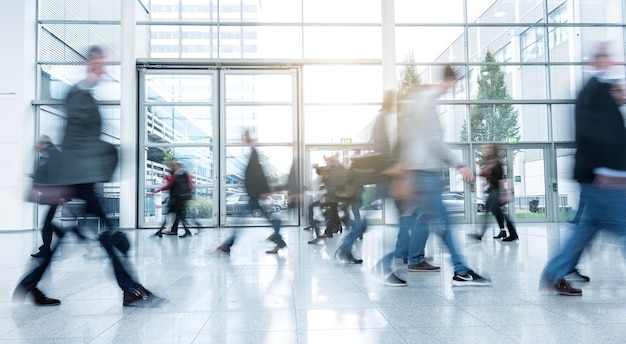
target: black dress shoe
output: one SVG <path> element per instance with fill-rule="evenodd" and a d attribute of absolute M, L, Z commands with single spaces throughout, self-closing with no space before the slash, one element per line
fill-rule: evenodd
<path fill-rule="evenodd" d="M 189 232 L 187 232 L 184 234 L 178 237 L 180 238 L 184 238 L 192 236 L 192 233 L 188 231 Z"/>
<path fill-rule="evenodd" d="M 494 239 L 505 238 L 507 237 L 507 235 L 506 231 L 502 230 L 501 230 L 499 234 L 493 237 Z"/>
<path fill-rule="evenodd" d="M 31 254 L 31 257 L 36 258 L 45 258 L 50 256 L 51 254 L 51 252 L 40 251 L 34 254 Z"/>
<path fill-rule="evenodd" d="M 123 292 L 123 306 L 140 307 L 158 307 L 167 303 L 166 299 L 159 297 L 153 294 L 142 286 L 139 286 Z"/>
<path fill-rule="evenodd" d="M 31 291 L 35 304 L 39 305 L 40 306 L 53 306 L 60 305 L 61 301 L 57 299 L 47 297 L 45 294 L 38 289 L 34 287 Z"/>

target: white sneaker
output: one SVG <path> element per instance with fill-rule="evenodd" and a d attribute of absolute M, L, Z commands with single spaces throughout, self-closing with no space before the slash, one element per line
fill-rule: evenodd
<path fill-rule="evenodd" d="M 452 280 L 452 285 L 457 286 L 487 286 L 491 285 L 491 280 L 483 277 L 471 270 L 467 270 L 469 271 L 462 275 L 456 272 Z"/>

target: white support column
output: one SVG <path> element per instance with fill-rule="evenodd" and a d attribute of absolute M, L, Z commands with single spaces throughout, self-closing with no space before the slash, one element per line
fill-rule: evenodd
<path fill-rule="evenodd" d="M 136 228 L 137 220 L 137 178 L 136 173 L 138 166 L 137 143 L 137 130 L 138 120 L 136 106 L 137 82 L 136 78 L 135 35 L 136 22 L 135 17 L 135 1 L 125 0 L 120 0 L 121 6 L 121 96 L 120 171 L 120 228 Z"/>
<path fill-rule="evenodd" d="M 27 176 L 34 170 L 35 108 L 30 104 L 36 97 L 36 84 L 37 76 L 36 53 L 37 30 L 36 17 L 36 1 L 0 1 L 0 29 L 4 34 L 0 40 L 3 52 L 0 65 L 0 109 L 2 109 L 2 124 L 0 128 L 0 149 L 2 153 L 0 160 L 3 166 L 0 172 L 0 192 L 3 200 L 0 209 L 0 230 L 18 230 L 35 228 L 33 204 L 24 202 L 25 192 L 33 180 Z"/>
<path fill-rule="evenodd" d="M 396 85 L 395 40 L 395 25 L 394 0 L 381 0 L 382 9 L 381 7 L 382 51 L 383 83 L 383 91 L 396 89 Z"/>
<path fill-rule="evenodd" d="M 397 91 L 396 80 L 395 27 L 395 4 L 394 0 L 381 0 L 381 10 L 382 64 L 383 86 L 383 90 L 381 90 L 381 100 L 385 91 L 392 90 Z M 385 201 L 384 223 L 389 224 L 394 224 L 398 223 L 398 215 L 395 206 L 390 198 Z"/>

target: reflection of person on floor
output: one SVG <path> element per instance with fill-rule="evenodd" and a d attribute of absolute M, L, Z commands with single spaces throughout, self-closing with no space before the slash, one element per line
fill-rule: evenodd
<path fill-rule="evenodd" d="M 57 147 L 53 144 L 49 136 L 41 135 L 36 143 L 36 148 L 40 154 L 33 178 L 33 185 L 48 185 L 56 182 L 58 171 L 59 173 L 60 153 Z M 57 210 L 58 204 L 50 204 L 45 217 L 41 234 L 43 243 L 39 248 L 39 252 L 30 255 L 35 258 L 40 258 L 51 255 L 51 245 L 54 232 L 60 239 L 63 235 L 63 231 L 57 226 L 52 223 Z"/>
<path fill-rule="evenodd" d="M 248 207 L 251 211 L 255 209 L 263 209 L 259 201 L 270 196 L 271 192 L 267 178 L 260 163 L 258 153 L 254 145 L 254 141 L 247 129 L 243 136 L 244 142 L 251 147 L 251 152 L 249 160 L 244 173 L 244 183 L 249 199 Z M 273 241 L 276 245 L 274 249 L 265 252 L 269 254 L 277 254 L 279 250 L 287 246 L 280 233 L 281 221 L 277 214 L 267 214 L 264 210 L 263 213 L 274 229 L 274 233 L 267 239 Z M 234 245 L 237 236 L 236 231 L 217 248 L 218 253 L 229 254 L 232 246 Z"/>

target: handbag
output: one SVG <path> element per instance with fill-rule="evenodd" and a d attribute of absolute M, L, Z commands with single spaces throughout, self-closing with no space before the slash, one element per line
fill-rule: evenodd
<path fill-rule="evenodd" d="M 513 201 L 513 196 L 511 191 L 509 187 L 508 188 L 509 182 L 510 181 L 504 179 L 499 181 L 500 186 L 499 199 L 500 204 L 503 205 L 510 203 Z"/>
<path fill-rule="evenodd" d="M 412 197 L 415 191 L 414 188 L 414 175 L 411 171 L 407 170 L 405 165 L 401 163 L 395 163 L 383 171 L 383 174 L 391 179 L 389 187 L 389 195 L 397 201 L 403 201 Z"/>
<path fill-rule="evenodd" d="M 382 172 L 390 166 L 390 162 L 386 154 L 378 153 L 369 153 L 356 157 L 352 158 L 351 170 L 353 182 L 358 185 L 365 185 L 376 184 L 385 180 L 386 179 Z"/>
<path fill-rule="evenodd" d="M 28 192 L 26 196 L 26 201 L 33 203 L 51 205 L 56 205 L 61 204 L 70 199 L 71 199 L 70 191 L 69 187 L 65 186 L 33 185 Z"/>

